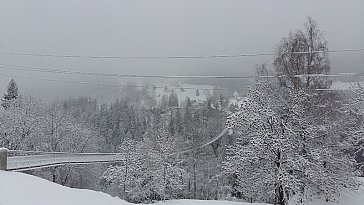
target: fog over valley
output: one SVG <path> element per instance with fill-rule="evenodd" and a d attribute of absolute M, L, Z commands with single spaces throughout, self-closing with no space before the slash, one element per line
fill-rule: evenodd
<path fill-rule="evenodd" d="M 272 53 L 282 38 L 299 28 L 308 16 L 312 16 L 318 23 L 327 41 L 330 49 L 364 48 L 363 2 L 359 1 L 321 0 L 296 1 L 282 0 L 273 2 L 265 0 L 256 1 L 246 0 L 223 1 L 219 0 L 205 0 L 167 1 L 163 0 L 145 1 L 106 1 L 87 0 L 69 1 L 39 0 L 29 1 L 25 0 L 13 1 L 4 0 L 0 2 L 0 51 L 5 52 L 64 55 L 137 57 L 142 56 L 197 56 Z M 0 54 L 0 62 L 4 64 L 77 71 L 98 72 L 126 74 L 177 75 L 254 75 L 254 65 L 264 63 L 272 64 L 273 56 L 201 59 L 101 59 L 38 57 Z M 63 83 L 48 82 L 36 80 L 17 79 L 22 88 L 21 92 L 47 97 L 65 96 L 61 93 L 78 94 L 91 88 L 81 85 L 63 85 Z M 363 72 L 363 52 L 355 53 L 329 53 L 333 72 Z M 85 76 L 52 74 L 11 70 L 0 68 L 2 73 L 13 75 L 33 76 L 56 79 L 66 79 L 78 81 L 107 82 L 119 83 L 126 79 L 98 77 L 94 78 Z M 2 88 L 6 86 L 10 76 L 0 76 Z M 92 86 L 95 91 L 104 92 L 105 89 Z"/>

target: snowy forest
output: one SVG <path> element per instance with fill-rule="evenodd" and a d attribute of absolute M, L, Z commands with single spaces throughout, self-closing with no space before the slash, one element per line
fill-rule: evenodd
<path fill-rule="evenodd" d="M 148 81 L 138 88 L 133 81 L 121 89 L 121 95 L 109 102 L 103 102 L 89 96 L 75 96 L 57 99 L 51 102 L 25 93 L 21 84 L 17 83 L 17 77 L 12 77 L 2 96 L 0 116 L 0 146 L 11 150 L 76 153 L 120 153 L 125 160 L 119 162 L 79 165 L 52 166 L 23 172 L 69 187 L 101 191 L 132 203 L 150 203 L 171 199 L 232 200 L 278 204 L 304 204 L 318 195 L 327 201 L 337 201 L 343 188 L 355 190 L 361 185 L 357 177 L 364 177 L 364 82 L 362 76 L 345 76 L 345 80 L 350 83 L 350 87 L 343 89 L 333 89 L 337 79 L 330 70 L 329 45 L 315 20 L 309 16 L 302 26 L 289 33 L 273 48 L 277 53 L 272 63 L 263 62 L 253 67 L 255 74 L 251 82 L 240 85 L 246 92 L 237 91 L 212 84 L 211 89 L 193 88 L 189 97 L 185 88 L 166 84 L 157 92 L 157 84 Z M 216 139 L 224 129 L 228 131 Z"/>

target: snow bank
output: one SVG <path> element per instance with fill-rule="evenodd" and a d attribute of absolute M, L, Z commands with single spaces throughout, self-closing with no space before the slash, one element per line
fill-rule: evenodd
<path fill-rule="evenodd" d="M 37 177 L 21 173 L 13 172 L 0 171 L 0 205 L 86 205 L 131 205 L 131 203 L 126 202 L 118 198 L 111 197 L 111 196 L 104 193 L 88 190 L 84 190 L 65 187 Z M 360 205 L 364 205 L 364 187 L 361 187 L 361 189 L 355 192 L 343 191 L 338 203 L 327 203 L 323 200 L 317 199 L 306 203 L 309 205 L 336 205 L 341 204 Z M 160 202 L 156 205 L 259 205 L 264 205 L 260 203 L 246 203 L 242 202 L 220 201 L 188 200 L 170 200 L 172 201 Z M 360 179 L 364 182 L 364 178 Z"/>
<path fill-rule="evenodd" d="M 88 190 L 77 189 L 65 187 L 40 178 L 34 176 L 16 172 L 12 172 L 0 171 L 0 205 L 131 205 L 131 203 L 126 202 L 118 198 L 111 197 L 111 196 L 104 193 Z M 255 205 L 253 204 L 240 202 L 218 201 L 187 200 L 186 200 L 173 200 L 169 201 L 156 203 L 159 205 L 248 205 Z"/>
<path fill-rule="evenodd" d="M 358 189 L 360 190 L 355 191 L 343 190 L 338 200 L 338 204 L 337 202 L 327 202 L 323 199 L 315 199 L 306 203 L 309 205 L 364 205 L 364 186 L 362 186 Z M 364 185 L 364 178 L 359 178 L 359 179 Z"/>
<path fill-rule="evenodd" d="M 266 205 L 268 204 L 258 203 L 252 203 L 240 202 L 224 201 L 206 200 L 197 200 L 184 199 L 180 200 L 172 200 L 164 202 L 160 202 L 156 204 L 159 205 Z"/>
<path fill-rule="evenodd" d="M 37 177 L 21 173 L 0 171 L 0 205 L 85 205 L 83 204 L 92 205 L 98 205 L 102 204 L 107 205 L 126 205 L 131 204 L 124 201 L 101 192 L 86 190 L 75 189 L 62 186 Z"/>

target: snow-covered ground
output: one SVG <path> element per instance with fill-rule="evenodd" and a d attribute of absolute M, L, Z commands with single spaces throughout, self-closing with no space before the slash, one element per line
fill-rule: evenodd
<path fill-rule="evenodd" d="M 364 179 L 363 177 L 359 178 L 359 179 L 362 184 L 362 186 L 356 191 L 344 190 L 342 191 L 339 200 L 338 198 L 338 202 L 331 202 L 327 203 L 324 199 L 316 199 L 308 202 L 307 204 L 312 205 L 364 205 Z"/>
<path fill-rule="evenodd" d="M 155 89 L 157 102 L 160 102 L 163 95 L 167 95 L 168 96 L 171 94 L 172 90 L 176 93 L 180 104 L 183 100 L 184 102 L 187 96 L 188 97 L 192 100 L 190 101 L 195 101 L 198 103 L 206 101 L 208 97 L 212 95 L 213 93 L 214 86 L 208 85 L 198 85 L 186 84 L 182 84 L 178 86 L 175 86 L 163 84 L 156 84 L 157 88 Z M 199 96 L 196 96 L 196 92 L 197 88 L 199 91 Z M 167 86 L 167 92 L 165 92 L 164 88 L 162 87 Z M 188 88 L 186 89 L 180 89 L 182 88 Z"/>
<path fill-rule="evenodd" d="M 352 87 L 353 83 L 356 83 L 354 82 L 346 82 L 337 81 L 333 82 L 333 83 L 331 87 L 331 89 L 336 90 L 348 90 L 352 89 Z"/>
<path fill-rule="evenodd" d="M 105 193 L 88 190 L 75 189 L 62 186 L 34 176 L 16 172 L 0 171 L 0 205 L 131 205 L 131 203 L 126 202 L 118 198 L 115 198 Z M 169 201 L 156 203 L 160 205 L 247 205 L 247 203 L 240 202 L 218 201 L 185 200 L 173 200 Z"/>
<path fill-rule="evenodd" d="M 131 203 L 126 202 L 118 198 L 111 197 L 111 196 L 104 193 L 88 190 L 83 190 L 70 188 L 59 185 L 37 177 L 21 173 L 0 171 L 0 205 L 85 205 L 83 204 L 92 205 L 131 205 Z M 254 204 L 241 202 L 219 201 L 189 200 L 173 200 L 169 201 L 156 203 L 159 205 L 254 205 Z M 364 205 L 364 186 L 359 191 L 355 192 L 344 191 L 340 199 L 340 204 L 360 205 Z M 322 200 L 315 200 L 308 203 L 310 205 L 336 205 L 339 203 L 327 203 Z M 254 203 L 257 205 L 260 203 Z"/>
<path fill-rule="evenodd" d="M 112 197 L 104 193 L 88 190 L 82 190 L 74 189 L 62 186 L 37 177 L 21 173 L 0 171 L 0 205 L 87 205 L 126 205 L 130 203 Z"/>
<path fill-rule="evenodd" d="M 159 205 L 267 205 L 269 204 L 259 203 L 252 203 L 240 202 L 224 201 L 206 200 L 197 200 L 184 199 L 180 200 L 173 200 L 164 202 L 160 202 L 156 204 Z"/>

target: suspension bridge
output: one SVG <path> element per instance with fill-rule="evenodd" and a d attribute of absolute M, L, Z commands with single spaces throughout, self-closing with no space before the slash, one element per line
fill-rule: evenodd
<path fill-rule="evenodd" d="M 71 164 L 86 164 L 105 163 L 109 163 L 122 162 L 124 159 L 124 155 L 120 153 L 78 153 L 56 152 L 29 151 L 15 150 L 9 150 L 5 148 L 0 148 L 0 170 L 13 171 L 23 171 L 43 168 L 50 167 L 66 165 Z M 195 147 L 174 152 L 169 154 L 169 156 L 177 155 L 186 153 L 201 149 L 209 145 L 223 137 L 228 131 L 228 128 L 225 128 L 215 137 Z"/>

